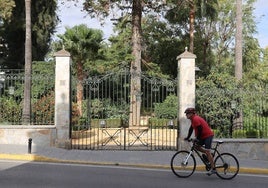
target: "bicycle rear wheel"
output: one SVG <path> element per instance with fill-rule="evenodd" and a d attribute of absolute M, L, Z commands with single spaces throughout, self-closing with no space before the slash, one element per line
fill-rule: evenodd
<path fill-rule="evenodd" d="M 171 167 L 172 171 L 175 175 L 179 177 L 186 178 L 190 176 L 194 173 L 196 166 L 196 161 L 193 155 L 191 153 L 191 156 L 189 151 L 177 151 L 173 156 L 171 160 Z"/>
<path fill-rule="evenodd" d="M 233 155 L 229 153 L 223 153 L 216 157 L 215 162 L 216 171 L 217 176 L 223 179 L 229 180 L 233 178 L 238 174 L 239 170 L 239 163 L 236 157 Z"/>

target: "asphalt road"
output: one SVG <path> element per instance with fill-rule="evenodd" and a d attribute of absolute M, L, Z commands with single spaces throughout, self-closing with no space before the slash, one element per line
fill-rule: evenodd
<path fill-rule="evenodd" d="M 204 173 L 199 173 L 197 172 L 188 178 L 177 178 L 170 170 L 137 168 L 109 166 L 99 166 L 55 163 L 26 162 L 14 161 L 8 161 L 2 160 L 0 163 L 0 187 L 3 188 L 69 188 L 99 188 L 103 188 L 107 187 L 112 188 L 164 188 L 168 187 L 171 188 L 175 187 L 190 188 L 196 187 L 201 188 L 203 187 L 207 188 L 211 187 L 224 188 L 228 187 L 245 188 L 266 188 L 268 184 L 268 175 L 252 175 L 240 174 L 232 180 L 224 180 L 220 179 L 215 175 L 209 177 Z"/>

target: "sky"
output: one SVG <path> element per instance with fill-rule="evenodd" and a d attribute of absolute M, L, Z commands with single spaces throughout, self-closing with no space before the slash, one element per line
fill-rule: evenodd
<path fill-rule="evenodd" d="M 59 17 L 61 21 L 61 22 L 57 27 L 57 33 L 55 34 L 62 34 L 65 32 L 65 28 L 66 26 L 71 27 L 76 26 L 74 25 L 85 24 L 89 26 L 87 27 L 103 30 L 104 36 L 105 39 L 109 38 L 109 36 L 113 34 L 112 28 L 113 24 L 112 22 L 106 22 L 102 27 L 99 21 L 95 19 L 92 19 L 83 12 L 81 11 L 82 7 L 82 5 L 81 5 L 77 7 L 73 6 L 70 2 L 66 5 L 60 5 L 59 10 Z M 268 0 L 257 0 L 255 4 L 255 9 L 254 14 L 256 19 L 255 20 L 257 23 L 257 28 L 258 34 L 254 35 L 259 41 L 260 46 L 263 48 L 268 47 Z"/>
<path fill-rule="evenodd" d="M 59 17 L 61 21 L 61 22 L 57 27 L 57 33 L 55 34 L 62 34 L 65 32 L 65 28 L 66 26 L 71 27 L 81 24 L 86 24 L 89 28 L 93 28 L 103 30 L 104 36 L 105 39 L 109 38 L 109 36 L 114 32 L 112 31 L 113 23 L 111 22 L 107 22 L 102 25 L 100 24 L 99 20 L 90 18 L 86 13 L 81 11 L 82 7 L 82 5 L 77 5 L 77 7 L 73 6 L 72 3 L 68 3 L 67 5 L 61 5 L 59 8 Z"/>
<path fill-rule="evenodd" d="M 268 47 L 268 1 L 266 0 L 257 0 L 257 1 L 255 4 L 255 11 L 254 11 L 257 23 L 257 29 L 258 33 L 256 36 L 256 38 L 258 38 L 260 46 L 263 48 Z"/>

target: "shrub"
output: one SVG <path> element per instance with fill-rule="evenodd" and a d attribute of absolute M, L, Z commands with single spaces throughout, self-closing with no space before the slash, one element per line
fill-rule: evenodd
<path fill-rule="evenodd" d="M 1 109 L 0 110 L 0 122 L 8 123 L 9 124 L 19 124 L 21 120 L 22 106 L 22 105 L 17 103 L 12 97 L 2 97 L 4 98 L 0 98 L 0 105 Z"/>
<path fill-rule="evenodd" d="M 115 118 L 113 119 L 107 119 L 106 122 L 106 126 L 110 128 L 118 128 L 122 126 L 122 120 L 119 118 Z"/>
<path fill-rule="evenodd" d="M 46 95 L 42 96 L 41 98 L 36 100 L 37 101 L 32 104 L 32 118 L 34 123 L 37 124 L 52 124 L 54 123 L 55 105 L 55 100 L 54 93 L 53 91 L 49 91 Z"/>
<path fill-rule="evenodd" d="M 220 136 L 220 131 L 217 129 L 213 129 L 214 134 L 214 138 L 219 138 Z"/>
<path fill-rule="evenodd" d="M 177 126 L 177 122 L 176 119 L 168 119 L 154 118 L 150 118 L 149 121 L 149 125 L 153 127 L 154 128 L 156 128 L 166 126 L 171 126 L 169 125 L 171 120 L 173 121 L 173 126 L 169 128 L 175 128 Z"/>
<path fill-rule="evenodd" d="M 268 130 L 264 130 L 260 131 L 260 137 L 263 138 L 268 138 Z"/>
<path fill-rule="evenodd" d="M 164 101 L 163 103 L 155 103 L 155 107 L 154 112 L 155 112 L 155 116 L 159 118 L 164 118 L 169 119 L 177 117 L 178 101 L 177 96 L 173 95 L 169 95 Z"/>
<path fill-rule="evenodd" d="M 236 129 L 238 130 L 234 130 L 232 134 L 232 137 L 235 138 L 245 138 L 246 136 L 246 131 L 241 129 Z"/>
<path fill-rule="evenodd" d="M 250 130 L 254 129 L 258 130 L 263 131 L 267 130 L 268 117 L 264 117 L 255 115 L 256 116 L 248 116 L 244 117 L 244 129 Z"/>
<path fill-rule="evenodd" d="M 112 118 L 110 119 L 91 119 L 91 123 L 90 124 L 92 128 L 97 128 L 101 127 L 100 123 L 102 122 L 100 121 L 105 121 L 105 127 L 108 128 L 118 128 L 124 126 L 128 127 L 127 126 L 129 125 L 123 125 L 122 119 L 120 118 Z"/>
<path fill-rule="evenodd" d="M 253 130 L 247 130 L 246 133 L 247 138 L 260 138 L 260 131 L 255 129 L 251 129 Z"/>

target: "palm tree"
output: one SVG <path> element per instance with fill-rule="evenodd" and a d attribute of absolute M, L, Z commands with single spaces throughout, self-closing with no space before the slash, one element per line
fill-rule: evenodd
<path fill-rule="evenodd" d="M 194 51 L 194 33 L 195 27 L 194 29 L 195 23 L 194 25 L 195 19 L 195 13 L 196 11 L 195 4 L 193 0 L 189 0 L 189 5 L 190 9 L 189 16 L 189 34 L 190 36 L 189 41 L 190 39 L 189 46 L 189 52 L 193 53 Z"/>
<path fill-rule="evenodd" d="M 243 70 L 242 65 L 242 39 L 243 41 L 242 32 L 243 25 L 242 20 L 242 0 L 236 0 L 236 26 L 235 45 L 235 77 L 239 82 L 242 78 L 242 74 Z M 239 117 L 235 119 L 233 123 L 242 123 L 243 121 L 243 115 L 242 111 L 239 112 L 240 116 Z"/>
<path fill-rule="evenodd" d="M 242 19 L 242 0 L 236 0 L 236 25 L 235 46 L 235 78 L 236 76 L 237 80 L 241 80 L 242 78 L 242 30 L 243 26 Z"/>
<path fill-rule="evenodd" d="M 24 124 L 28 124 L 30 123 L 31 105 L 31 82 L 32 62 L 32 48 L 31 29 L 31 0 L 25 0 L 25 4 L 26 24 L 26 30 L 25 35 L 26 33 L 25 40 L 25 73 L 24 92 L 23 110 L 22 117 L 22 123 Z"/>
<path fill-rule="evenodd" d="M 82 109 L 83 91 L 83 87 L 82 83 L 85 76 L 83 69 L 84 63 L 88 61 L 92 61 L 96 59 L 98 55 L 98 51 L 101 47 L 101 43 L 103 40 L 103 36 L 102 31 L 94 29 L 89 28 L 84 24 L 80 24 L 82 25 L 75 26 L 72 28 L 66 28 L 66 32 L 62 35 L 58 35 L 58 36 L 61 40 L 62 45 L 66 48 L 65 49 L 71 53 L 74 64 L 74 68 L 77 76 L 78 81 L 77 86 L 77 97 L 76 95 L 77 100 L 78 110 L 79 116 L 82 116 Z"/>

